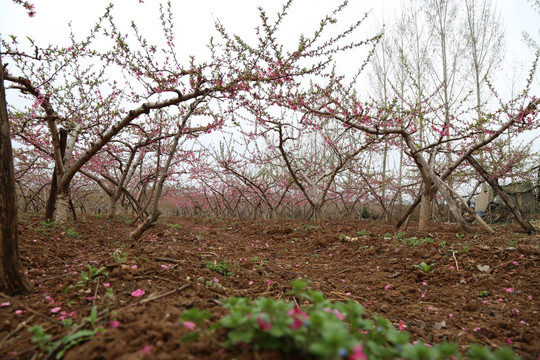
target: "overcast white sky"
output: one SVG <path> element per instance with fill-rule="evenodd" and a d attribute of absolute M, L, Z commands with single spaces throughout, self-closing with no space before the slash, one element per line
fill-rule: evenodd
<path fill-rule="evenodd" d="M 73 0 L 62 0 L 32 1 L 36 6 L 37 15 L 33 18 L 29 18 L 21 6 L 13 4 L 12 0 L 0 0 L 1 7 L 0 16 L 0 33 L 4 36 L 11 34 L 22 36 L 30 35 L 37 40 L 47 43 L 60 43 L 67 40 L 67 24 L 71 21 L 76 31 L 82 35 L 92 26 L 110 1 L 104 0 L 81 1 Z M 258 5 L 268 9 L 268 15 L 275 14 L 285 0 L 172 0 L 178 34 L 187 53 L 196 53 L 202 50 L 213 32 L 213 18 L 219 19 L 233 32 L 247 36 L 258 23 Z M 503 17 L 507 33 L 507 44 L 510 52 L 522 53 L 521 33 L 524 29 L 539 39 L 540 15 L 532 9 L 527 0 L 493 0 Z M 335 0 L 295 0 L 288 20 L 283 30 L 290 33 L 296 39 L 299 33 L 314 29 L 321 17 L 342 1 Z M 116 18 L 126 25 L 132 20 L 136 20 L 147 31 L 155 30 L 159 34 L 159 15 L 157 11 L 159 0 L 146 0 L 142 5 L 136 0 L 114 1 Z M 383 16 L 388 20 L 398 11 L 403 0 L 381 0 L 375 1 L 351 0 L 347 12 L 347 17 L 351 21 L 367 11 L 372 10 L 371 19 L 380 23 Z M 366 25 L 366 31 L 375 31 L 375 25 Z"/>
<path fill-rule="evenodd" d="M 248 39 L 259 22 L 257 6 L 261 6 L 267 9 L 267 14 L 273 16 L 286 0 L 172 0 L 174 17 L 176 22 L 177 48 L 181 50 L 184 56 L 204 54 L 211 35 L 215 34 L 214 19 L 219 19 L 230 32 L 236 33 Z M 0 34 L 4 37 L 13 33 L 23 39 L 29 35 L 42 45 L 52 44 L 66 44 L 68 40 L 68 23 L 72 22 L 76 35 L 84 36 L 102 14 L 110 1 L 104 0 L 81 1 L 73 0 L 51 0 L 43 1 L 35 0 L 37 15 L 30 19 L 22 6 L 13 4 L 12 0 L 0 0 Z M 506 44 L 508 51 L 503 76 L 509 76 L 513 71 L 513 63 L 523 64 L 522 77 L 526 77 L 534 52 L 522 42 L 522 32 L 527 30 L 540 44 L 540 15 L 531 6 L 528 0 L 492 0 L 501 13 L 506 31 Z M 289 37 L 294 45 L 301 33 L 310 34 L 317 26 L 322 16 L 328 13 L 339 4 L 342 0 L 295 0 L 288 17 L 281 29 L 282 41 L 286 42 Z M 152 34 L 159 37 L 161 33 L 158 7 L 161 0 L 146 0 L 142 4 L 137 0 L 121 0 L 115 2 L 114 15 L 118 22 L 118 26 L 127 31 L 131 20 L 135 20 L 144 34 L 152 40 Z M 408 0 L 381 0 L 375 1 L 351 0 L 342 22 L 344 27 L 360 17 L 367 11 L 371 11 L 368 23 L 363 27 L 366 36 L 377 32 L 383 22 L 392 23 L 392 17 L 399 13 L 400 5 Z M 537 76 L 534 86 L 536 94 L 540 92 L 540 80 Z"/>

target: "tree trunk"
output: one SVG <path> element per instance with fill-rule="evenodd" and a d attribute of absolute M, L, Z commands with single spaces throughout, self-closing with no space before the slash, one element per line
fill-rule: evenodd
<path fill-rule="evenodd" d="M 433 183 L 430 181 L 425 181 L 423 185 L 420 203 L 419 228 L 420 231 L 427 231 L 430 226 L 431 210 L 431 206 L 434 196 Z"/>
<path fill-rule="evenodd" d="M 70 190 L 69 185 L 59 189 L 57 196 L 57 202 L 56 200 L 57 205 L 56 212 L 54 220 L 57 224 L 62 225 L 67 224 L 69 220 L 70 206 Z"/>
<path fill-rule="evenodd" d="M 53 171 L 53 174 L 49 196 L 46 206 L 46 210 L 45 217 L 46 220 L 52 220 L 54 217 L 54 213 L 55 209 L 58 190 L 58 184 L 57 169 L 56 164 Z M 64 157 L 67 144 L 67 136 L 68 134 L 66 129 L 62 128 L 59 131 L 59 135 L 60 149 L 62 158 Z"/>
<path fill-rule="evenodd" d="M 4 69 L 0 58 L 0 231 L 1 235 L 0 240 L 0 290 L 10 295 L 21 294 L 26 294 L 30 292 L 31 288 L 23 273 L 18 244 L 17 206 L 15 192 L 15 182 L 9 122 L 5 98 L 4 79 Z"/>
<path fill-rule="evenodd" d="M 109 205 L 106 217 L 108 219 L 113 219 L 116 212 L 116 205 L 117 201 L 114 195 L 110 197 Z"/>

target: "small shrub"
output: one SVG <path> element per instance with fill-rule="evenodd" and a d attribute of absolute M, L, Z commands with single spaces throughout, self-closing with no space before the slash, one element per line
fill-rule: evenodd
<path fill-rule="evenodd" d="M 229 277 L 235 276 L 234 272 L 233 271 L 237 268 L 238 264 L 237 263 L 233 264 L 228 263 L 230 262 L 224 261 L 207 261 L 206 266 L 206 268 L 226 276 L 231 276 Z"/>
<path fill-rule="evenodd" d="M 82 271 L 81 272 L 81 279 L 77 282 L 77 286 L 83 286 L 85 285 L 89 282 L 100 277 L 106 278 L 108 275 L 107 271 L 105 271 L 105 267 L 100 267 L 99 269 L 89 264 L 87 264 L 88 272 Z"/>
<path fill-rule="evenodd" d="M 112 256 L 115 262 L 117 263 L 121 263 L 127 260 L 128 256 L 128 253 L 119 249 L 116 249 L 112 254 Z"/>
<path fill-rule="evenodd" d="M 424 273 L 430 272 L 433 270 L 433 266 L 437 263 L 433 263 L 430 265 L 426 264 L 425 262 L 421 262 L 420 264 L 414 265 L 412 266 L 421 269 Z"/>
<path fill-rule="evenodd" d="M 195 341 L 203 333 L 211 337 L 214 330 L 221 328 L 227 331 L 226 340 L 219 345 L 229 348 L 254 349 L 272 349 L 291 354 L 296 358 L 339 359 L 444 359 L 463 358 L 457 344 L 447 343 L 427 345 L 419 341 L 411 344 L 409 333 L 394 328 L 388 320 L 378 316 L 368 319 L 362 306 L 353 301 L 334 303 L 324 297 L 322 293 L 308 289 L 304 280 L 292 281 L 293 290 L 288 294 L 298 298 L 298 302 L 288 302 L 284 300 L 263 297 L 253 300 L 243 297 L 232 297 L 226 300 L 225 307 L 229 309 L 229 314 L 213 325 L 208 325 L 209 313 L 195 309 L 186 310 L 181 316 L 180 324 L 191 331 L 181 339 L 185 341 Z M 501 360 L 518 358 L 510 349 L 501 349 L 494 353 L 485 347 L 472 345 L 467 354 L 468 359 L 478 360 L 491 359 Z M 295 303 L 307 303 L 311 305 L 301 308 Z"/>
<path fill-rule="evenodd" d="M 65 228 L 64 230 L 65 232 L 69 237 L 76 238 L 79 236 L 78 232 L 72 228 Z"/>
<path fill-rule="evenodd" d="M 407 238 L 401 239 L 401 244 L 407 246 L 419 246 L 423 245 L 427 243 L 433 243 L 434 241 L 433 239 L 429 237 L 423 238 L 409 237 L 411 238 Z"/>

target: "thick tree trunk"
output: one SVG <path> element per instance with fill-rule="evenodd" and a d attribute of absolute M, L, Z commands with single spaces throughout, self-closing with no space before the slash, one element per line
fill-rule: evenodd
<path fill-rule="evenodd" d="M 61 225 L 67 224 L 69 222 L 70 206 L 70 190 L 69 185 L 59 189 L 57 196 L 57 204 L 54 221 L 58 224 Z"/>
<path fill-rule="evenodd" d="M 15 182 L 10 132 L 5 96 L 3 65 L 0 57 L 0 237 L 0 290 L 10 295 L 21 294 L 28 294 L 32 289 L 24 276 L 19 252 L 18 239 L 17 207 L 15 192 Z"/>
<path fill-rule="evenodd" d="M 430 228 L 431 210 L 431 206 L 434 196 L 433 184 L 430 180 L 426 182 L 424 182 L 422 190 L 420 204 L 419 227 L 419 231 L 426 231 Z"/>
<path fill-rule="evenodd" d="M 108 219 L 113 219 L 116 212 L 116 205 L 117 201 L 114 196 L 111 196 L 110 198 L 109 205 L 106 217 Z"/>

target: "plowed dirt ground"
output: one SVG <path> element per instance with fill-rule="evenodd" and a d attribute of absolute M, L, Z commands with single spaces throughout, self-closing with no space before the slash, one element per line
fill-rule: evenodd
<path fill-rule="evenodd" d="M 93 217 L 86 217 L 64 227 L 43 223 L 38 216 L 22 215 L 20 223 L 20 244 L 23 263 L 34 289 L 32 295 L 11 297 L 0 294 L 0 355 L 2 359 L 39 359 L 48 356 L 30 341 L 29 327 L 41 324 L 54 341 L 70 331 L 59 325 L 65 318 L 79 324 L 96 304 L 100 316 L 98 323 L 106 329 L 85 343 L 77 345 L 66 353 L 65 359 L 264 359 L 265 354 L 246 349 L 224 350 L 204 337 L 192 344 L 179 341 L 189 330 L 179 324 L 179 316 L 185 309 L 196 307 L 210 311 L 215 322 L 226 313 L 220 302 L 225 297 L 234 296 L 287 298 L 291 280 L 301 278 L 312 280 L 311 287 L 321 291 L 330 299 L 337 301 L 352 299 L 363 305 L 369 314 L 380 314 L 397 325 L 401 320 L 413 338 L 429 343 L 456 341 L 465 348 L 468 343 L 484 344 L 493 348 L 510 346 L 525 359 L 537 359 L 540 355 L 540 236 L 527 234 L 515 225 L 496 225 L 497 235 L 486 235 L 477 227 L 476 233 L 463 235 L 455 225 L 435 223 L 431 232 L 415 232 L 416 224 L 411 224 L 405 232 L 398 231 L 393 224 L 379 221 L 332 221 L 323 229 L 309 222 L 292 220 L 264 221 L 221 219 L 177 218 L 163 219 L 137 242 L 128 242 L 128 235 L 135 225 Z M 108 276 L 77 285 L 89 265 L 94 269 L 105 268 Z M 230 276 L 215 272 L 209 264 L 229 264 Z M 417 267 L 422 262 L 433 267 L 426 273 Z M 144 290 L 144 296 L 131 296 L 135 290 Z M 275 352 L 265 355 L 270 359 L 281 359 Z"/>

